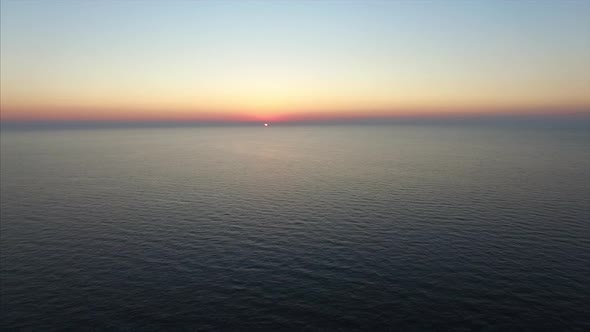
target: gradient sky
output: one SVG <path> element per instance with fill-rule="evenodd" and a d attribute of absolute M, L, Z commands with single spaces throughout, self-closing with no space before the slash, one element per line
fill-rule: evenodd
<path fill-rule="evenodd" d="M 267 1 L 227 2 L 185 1 L 3 1 L 1 5 L 1 119 L 6 120 L 246 120 L 275 121 L 304 118 L 467 114 L 590 112 L 590 1 L 329 1 L 315 2 Z"/>

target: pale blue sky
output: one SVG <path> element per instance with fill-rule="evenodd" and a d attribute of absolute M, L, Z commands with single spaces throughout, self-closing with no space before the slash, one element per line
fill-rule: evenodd
<path fill-rule="evenodd" d="M 141 108 L 148 104 L 162 108 L 228 110 L 240 108 L 273 113 L 285 108 L 328 109 L 351 105 L 355 108 L 417 107 L 433 105 L 521 105 L 555 104 L 590 105 L 584 94 L 590 89 L 590 1 L 243 1 L 3 1 L 1 5 L 2 102 L 6 109 L 41 108 L 45 105 L 55 108 L 85 105 L 101 108 Z"/>

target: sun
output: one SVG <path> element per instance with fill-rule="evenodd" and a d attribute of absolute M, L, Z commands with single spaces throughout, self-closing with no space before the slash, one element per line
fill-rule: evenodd
<path fill-rule="evenodd" d="M 270 125 L 268 123 L 264 123 L 264 126 L 267 127 Z"/>

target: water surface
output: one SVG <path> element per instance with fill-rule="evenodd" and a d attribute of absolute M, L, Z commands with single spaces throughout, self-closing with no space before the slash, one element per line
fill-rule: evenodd
<path fill-rule="evenodd" d="M 590 266 L 590 134 L 588 130 L 489 126 L 404 126 L 327 126 L 56 130 L 13 130 L 1 132 L 1 327 L 7 329 L 209 329 L 213 330 L 288 329 L 480 329 L 589 330 Z"/>

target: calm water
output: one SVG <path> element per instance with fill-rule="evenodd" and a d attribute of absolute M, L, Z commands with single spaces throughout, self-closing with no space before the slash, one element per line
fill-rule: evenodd
<path fill-rule="evenodd" d="M 302 127 L 134 129 L 3 131 L 1 137 L 1 328 L 8 329 L 207 329 L 215 330 L 286 329 L 473 329 L 590 330 L 590 131 L 581 129 L 427 126 L 314 126 Z"/>

